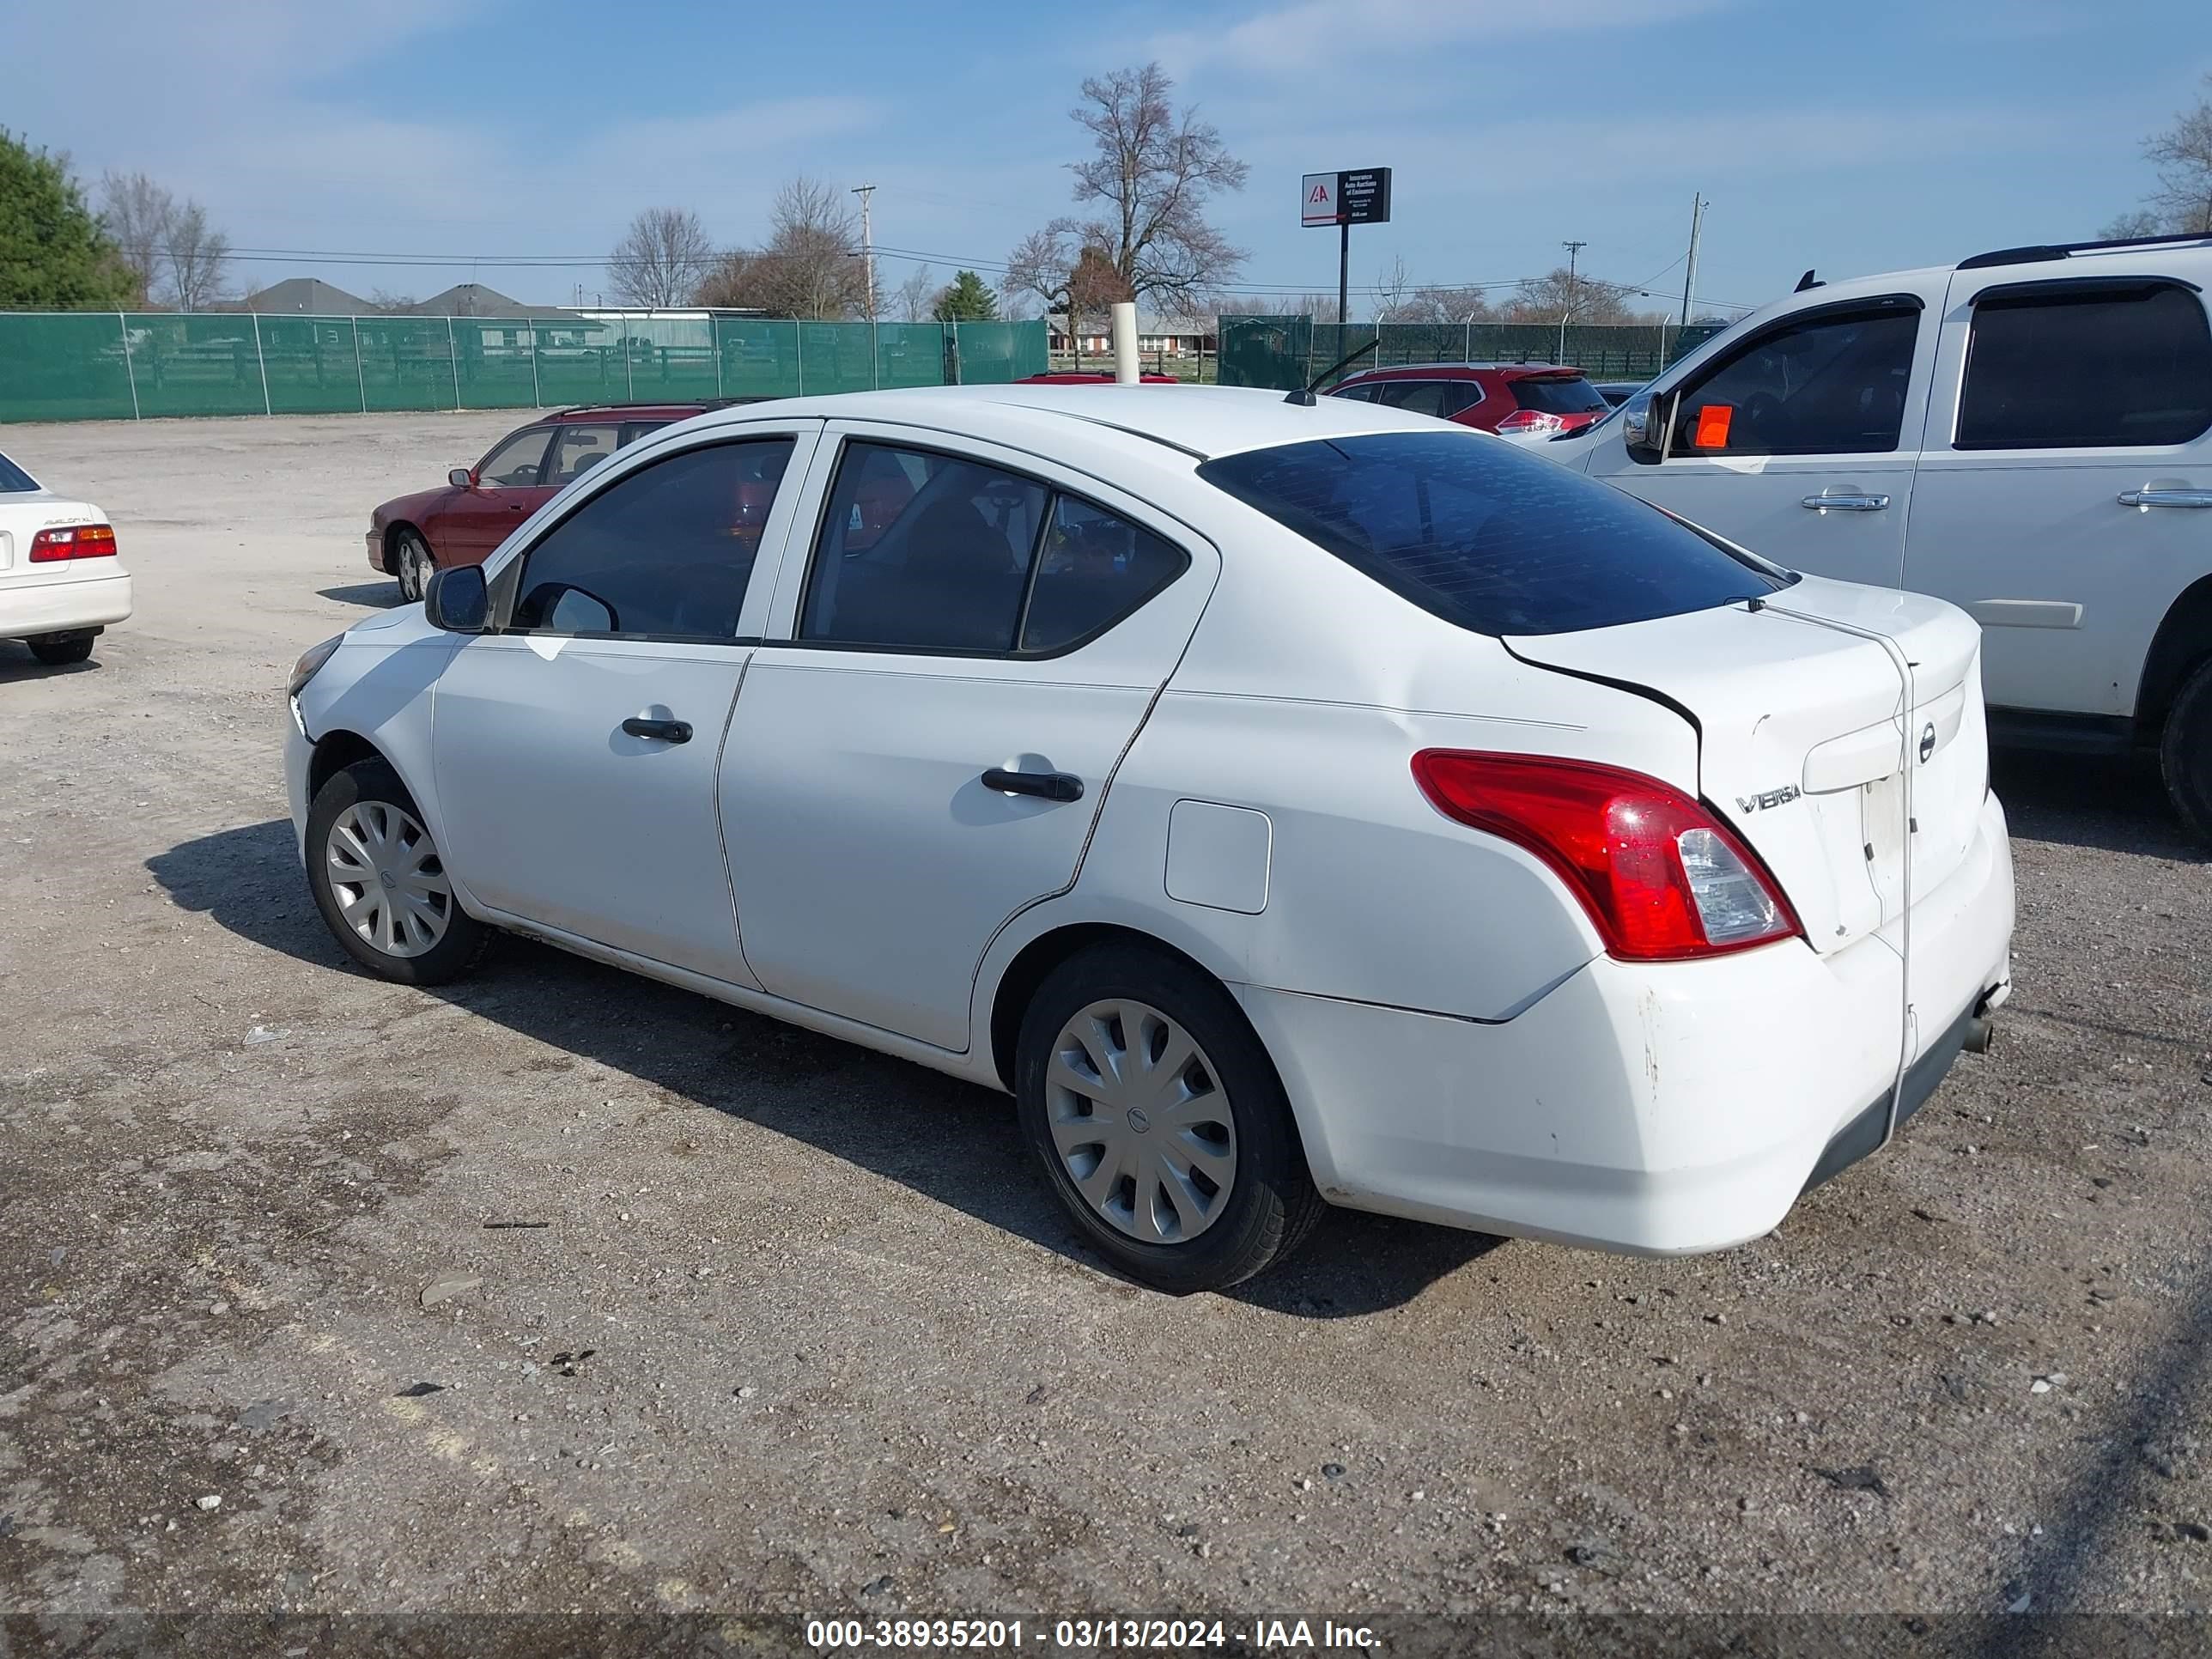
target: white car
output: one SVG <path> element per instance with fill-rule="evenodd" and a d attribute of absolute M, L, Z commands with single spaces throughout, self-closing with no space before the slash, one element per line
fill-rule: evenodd
<path fill-rule="evenodd" d="M 0 453 L 0 640 L 23 640 L 40 663 L 57 666 L 84 662 L 90 655 L 94 640 L 107 624 L 125 620 L 132 612 L 132 584 L 118 557 L 114 531 L 100 507 L 50 492 L 6 456 Z"/>
<path fill-rule="evenodd" d="M 2155 749 L 2175 806 L 2196 834 L 2212 841 L 2212 237 L 2010 247 L 1942 267 L 1822 283 L 1812 282 L 1699 347 L 1603 422 L 1538 450 L 1796 568 L 1856 581 L 1915 589 L 1954 601 L 1983 623 L 1986 689 L 1999 738 L 2027 744 L 2115 752 Z"/>
<path fill-rule="evenodd" d="M 1630 1251 L 1711 1251 L 1771 1230 L 1804 1188 L 1879 1146 L 1981 1036 L 2008 987 L 2014 891 L 2003 814 L 1988 784 L 1976 626 L 1941 601 L 1791 574 L 1485 434 L 1358 403 L 1216 388 L 938 388 L 818 398 L 714 412 L 657 432 L 562 491 L 486 563 L 437 572 L 425 604 L 380 615 L 304 654 L 291 680 L 286 745 L 289 799 L 315 902 L 356 961 L 403 983 L 452 978 L 504 928 L 1016 1094 L 1021 1127 L 1087 1237 L 1129 1274 L 1178 1291 L 1233 1283 L 1284 1253 L 1328 1203 Z"/>

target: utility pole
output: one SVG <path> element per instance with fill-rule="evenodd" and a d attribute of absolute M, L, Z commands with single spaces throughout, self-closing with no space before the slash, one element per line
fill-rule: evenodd
<path fill-rule="evenodd" d="M 1701 196 L 1693 194 L 1693 213 L 1688 251 L 1680 325 L 1685 331 L 1691 322 L 1692 294 L 1696 280 L 1704 204 Z"/>
<path fill-rule="evenodd" d="M 866 297 L 866 315 L 872 322 L 877 315 L 875 278 L 872 253 L 871 206 L 874 185 L 867 184 L 853 189 L 851 192 L 860 198 L 863 239 L 863 254 Z"/>
<path fill-rule="evenodd" d="M 1560 244 L 1569 251 L 1570 257 L 1568 289 L 1560 321 L 1558 343 L 1554 362 L 1565 362 L 1565 330 L 1576 306 L 1577 289 L 1575 271 L 1579 249 L 1588 245 L 1586 240 L 1567 240 Z"/>

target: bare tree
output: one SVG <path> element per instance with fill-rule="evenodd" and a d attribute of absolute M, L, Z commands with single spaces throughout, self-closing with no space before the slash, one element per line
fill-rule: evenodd
<path fill-rule="evenodd" d="M 696 214 L 688 210 L 657 206 L 640 211 L 609 257 L 609 287 L 621 301 L 649 309 L 686 304 L 714 263 L 714 251 Z"/>
<path fill-rule="evenodd" d="M 118 248 L 137 287 L 139 304 L 150 301 L 166 257 L 170 222 L 176 210 L 173 196 L 143 173 L 119 174 L 111 171 L 103 174 L 100 185 L 100 222 Z"/>
<path fill-rule="evenodd" d="M 1417 289 L 1395 308 L 1397 313 L 1387 320 L 1432 325 L 1460 325 L 1489 319 L 1492 313 L 1487 299 L 1480 289 L 1425 286 Z"/>
<path fill-rule="evenodd" d="M 769 307 L 762 256 L 751 250 L 732 249 L 719 255 L 701 279 L 690 298 L 694 306 L 766 312 Z"/>
<path fill-rule="evenodd" d="M 1542 277 L 1521 282 L 1515 296 L 1503 310 L 1503 320 L 1517 323 L 1620 324 L 1641 320 L 1625 302 L 1623 290 L 1559 266 Z"/>
<path fill-rule="evenodd" d="M 866 313 L 866 280 L 858 244 L 856 221 L 835 187 L 802 174 L 783 185 L 771 210 L 771 239 L 762 257 L 769 263 L 768 286 L 775 296 L 774 309 L 783 315 L 817 319 L 834 319 Z"/>
<path fill-rule="evenodd" d="M 2127 239 L 2154 236 L 2160 234 L 2160 220 L 2158 215 L 2147 210 L 2137 210 L 2118 216 L 2103 228 L 2100 235 L 2107 239 Z"/>
<path fill-rule="evenodd" d="M 1413 283 L 1411 273 L 1402 255 L 1394 255 L 1391 264 L 1377 274 L 1376 313 L 1377 323 L 1415 320 L 1398 314 L 1405 308 Z"/>
<path fill-rule="evenodd" d="M 916 268 L 895 291 L 894 306 L 900 320 L 908 323 L 925 322 L 932 319 L 943 285 L 937 281 L 932 266 L 926 264 Z"/>
<path fill-rule="evenodd" d="M 171 296 L 179 312 L 201 311 L 225 296 L 229 277 L 229 244 L 226 235 L 210 226 L 204 206 L 190 199 L 169 216 L 167 236 L 167 255 Z"/>
<path fill-rule="evenodd" d="M 1177 113 L 1171 101 L 1172 81 L 1156 63 L 1086 80 L 1081 87 L 1084 101 L 1070 115 L 1093 137 L 1095 155 L 1072 165 L 1076 203 L 1100 204 L 1097 217 L 1057 219 L 1016 247 L 1004 286 L 1010 290 L 1037 294 L 1049 307 L 1089 247 L 1099 250 L 1130 296 L 1186 306 L 1221 287 L 1242 265 L 1246 255 L 1206 221 L 1205 208 L 1216 191 L 1242 189 L 1249 169 L 1229 154 L 1217 130 L 1191 109 Z"/>
<path fill-rule="evenodd" d="M 373 289 L 368 300 L 372 312 L 386 314 L 402 314 L 412 312 L 419 302 L 416 295 L 390 290 L 379 287 Z"/>
<path fill-rule="evenodd" d="M 2212 234 L 2212 97 L 2202 97 L 2193 109 L 2179 112 L 2172 127 L 2143 141 L 2143 153 L 2158 170 L 2158 187 L 2146 199 L 2160 222 L 2158 228 L 2166 234 L 2192 235 Z M 2206 75 L 2204 85 L 2212 89 L 2212 74 Z"/>

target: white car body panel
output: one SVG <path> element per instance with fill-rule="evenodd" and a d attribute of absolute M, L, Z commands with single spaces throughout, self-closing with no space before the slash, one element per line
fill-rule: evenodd
<path fill-rule="evenodd" d="M 131 580 L 119 556 L 30 563 L 30 547 L 39 530 L 110 522 L 100 507 L 42 488 L 27 491 L 0 490 L 0 639 L 21 639 L 110 625 L 127 619 L 132 612 L 133 595 Z"/>
<path fill-rule="evenodd" d="M 1230 988 L 1278 1066 L 1316 1181 L 1336 1203 L 1634 1251 L 1717 1249 L 1772 1227 L 1832 1143 L 2008 981 L 2013 889 L 2002 812 L 1984 787 L 1973 628 L 1948 605 L 1812 580 L 1777 590 L 1767 616 L 1736 605 L 1585 634 L 1497 640 L 1445 623 L 1195 475 L 1202 456 L 1330 435 L 1435 429 L 1429 421 L 1341 399 L 1299 409 L 1271 396 L 1176 388 L 1080 387 L 859 394 L 714 414 L 656 434 L 558 497 L 494 559 L 493 586 L 572 500 L 678 447 L 811 416 L 825 422 L 819 448 L 786 472 L 734 639 L 722 646 L 436 633 L 412 607 L 357 628 L 301 690 L 286 757 L 295 819 L 304 827 L 317 743 L 374 744 L 416 795 L 465 909 L 575 951 L 993 1086 L 1006 1086 L 1002 981 L 1067 928 L 1122 928 L 1182 953 Z M 854 433 L 926 441 L 1077 489 L 1183 547 L 1190 568 L 1116 626 L 1060 658 L 983 659 L 794 644 L 799 596 L 836 445 Z M 1792 938 L 1710 961 L 1623 963 L 1544 861 L 1439 813 L 1413 780 L 1410 756 L 1430 746 L 1553 756 L 1633 769 L 1705 798 L 1763 854 L 1819 939 Z M 1082 779 L 1079 803 L 1006 796 L 980 787 L 981 770 L 1024 758 Z M 699 729 L 685 749 L 625 757 L 609 731 L 638 710 L 670 710 Z M 1728 795 L 1781 781 L 1825 792 L 1746 813 Z M 1873 861 L 1857 839 L 1863 821 L 1894 812 L 1898 833 Z M 1910 744 L 1922 723 L 1942 728 L 1925 763 Z"/>

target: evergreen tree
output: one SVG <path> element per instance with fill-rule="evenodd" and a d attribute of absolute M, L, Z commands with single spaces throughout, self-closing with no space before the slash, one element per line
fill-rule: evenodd
<path fill-rule="evenodd" d="M 933 314 L 939 322 L 992 321 L 999 318 L 994 295 L 974 270 L 961 270 L 939 296 Z"/>
<path fill-rule="evenodd" d="M 121 307 L 137 302 L 137 285 L 114 243 L 103 233 L 78 187 L 59 160 L 0 128 L 0 307 L 61 309 Z"/>

